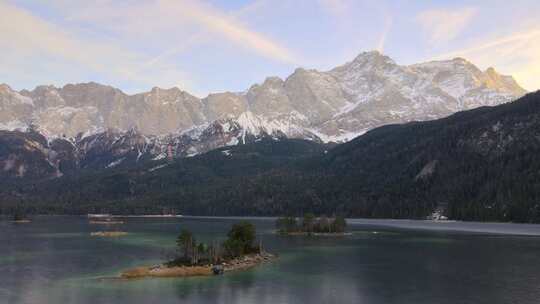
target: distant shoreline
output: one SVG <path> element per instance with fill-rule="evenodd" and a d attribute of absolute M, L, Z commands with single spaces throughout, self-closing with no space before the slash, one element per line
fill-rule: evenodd
<path fill-rule="evenodd" d="M 458 221 L 450 220 L 444 221 L 424 220 L 402 219 L 373 219 L 357 218 L 355 219 L 347 219 L 348 225 L 361 226 L 371 226 L 385 228 L 389 228 L 409 230 L 445 232 L 472 233 L 484 234 L 501 235 L 530 236 L 540 236 L 540 224 L 501 222 L 486 222 Z"/>
<path fill-rule="evenodd" d="M 405 229 L 409 230 L 449 232 L 464 232 L 484 234 L 527 236 L 540 236 L 540 224 L 507 222 L 486 222 L 464 221 L 449 220 L 445 221 L 438 221 L 418 219 L 382 219 L 360 218 L 347 218 L 347 223 L 352 226 L 371 226 L 383 228 Z M 166 215 L 114 215 L 115 218 L 163 218 L 186 219 L 213 219 L 236 220 L 249 219 L 269 221 L 274 221 L 279 217 L 261 216 L 206 216 L 178 215 L 174 216 Z M 30 218 L 49 217 L 82 217 L 85 215 L 45 215 L 31 215 Z M 0 219 L 5 219 L 10 221 L 9 215 L 1 215 Z"/>
<path fill-rule="evenodd" d="M 181 218 L 186 216 L 180 215 L 111 215 L 111 217 L 116 218 Z"/>

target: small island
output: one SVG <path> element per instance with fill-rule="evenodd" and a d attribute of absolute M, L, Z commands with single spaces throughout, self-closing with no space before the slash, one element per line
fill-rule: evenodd
<path fill-rule="evenodd" d="M 89 224 L 93 224 L 110 225 L 124 224 L 124 222 L 120 220 L 115 220 L 113 216 L 109 214 L 88 214 L 89 222 Z"/>
<path fill-rule="evenodd" d="M 255 226 L 248 222 L 243 221 L 232 226 L 231 230 L 227 233 L 228 238 L 221 244 L 215 241 L 210 244 L 202 243 L 197 242 L 191 231 L 182 230 L 176 241 L 177 249 L 174 258 L 162 264 L 148 267 L 139 267 L 127 270 L 121 273 L 121 278 L 128 279 L 151 277 L 178 277 L 201 276 L 217 275 L 232 271 L 249 269 L 260 264 L 274 260 L 276 256 L 264 251 L 261 241 L 255 246 L 256 234 Z"/>
<path fill-rule="evenodd" d="M 276 224 L 277 232 L 282 235 L 288 235 L 295 236 L 293 235 L 306 236 L 343 236 L 352 234 L 346 232 L 347 223 L 344 217 L 340 216 L 335 216 L 331 218 L 324 215 L 317 217 L 311 213 L 306 213 L 300 223 L 296 217 L 284 217 L 276 219 Z"/>
<path fill-rule="evenodd" d="M 13 215 L 12 222 L 18 224 L 30 223 L 32 221 L 28 218 L 27 218 L 25 214 L 21 212 L 18 211 Z"/>
<path fill-rule="evenodd" d="M 90 235 L 96 237 L 117 237 L 124 236 L 128 234 L 127 232 L 119 231 L 99 231 L 97 232 L 91 232 Z"/>

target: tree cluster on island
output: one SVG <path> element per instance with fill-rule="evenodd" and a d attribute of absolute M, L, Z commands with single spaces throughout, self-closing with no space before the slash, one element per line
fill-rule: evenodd
<path fill-rule="evenodd" d="M 325 215 L 321 215 L 318 219 L 313 213 L 306 213 L 301 220 L 300 220 L 295 217 L 281 217 L 276 220 L 276 228 L 280 234 L 341 234 L 345 232 L 347 225 L 345 218 L 341 216 L 335 216 L 330 218 Z"/>
<path fill-rule="evenodd" d="M 209 243 L 198 242 L 190 230 L 182 230 L 176 241 L 177 247 L 177 254 L 172 260 L 166 263 L 167 267 L 186 266 L 216 265 L 249 254 L 260 254 L 262 250 L 262 244 L 255 245 L 256 235 L 256 228 L 251 222 L 243 221 L 233 225 L 227 235 L 228 237 L 224 242 L 220 243 L 216 241 Z"/>

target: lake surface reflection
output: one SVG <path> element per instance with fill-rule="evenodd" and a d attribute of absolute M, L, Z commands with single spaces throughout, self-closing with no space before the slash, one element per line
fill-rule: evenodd
<path fill-rule="evenodd" d="M 281 254 L 277 262 L 243 272 L 231 273 L 218 277 L 166 279 L 145 279 L 130 281 L 107 280 L 103 278 L 116 276 L 123 269 L 134 266 L 158 263 L 174 248 L 176 234 L 183 228 L 191 229 L 202 241 L 224 236 L 229 227 L 239 219 L 209 218 L 127 218 L 120 229 L 129 232 L 128 236 L 108 239 L 91 237 L 90 232 L 102 230 L 99 226 L 89 224 L 85 217 L 36 217 L 32 223 L 16 225 L 4 220 L 0 222 L 0 303 L 273 303 L 497 303 L 537 303 L 540 298 L 540 237 L 532 236 L 489 234 L 492 230 L 477 224 L 463 223 L 449 224 L 450 228 L 435 226 L 434 230 L 424 230 L 431 223 L 353 220 L 350 229 L 354 232 L 352 236 L 341 238 L 280 237 L 273 234 L 273 219 L 252 219 L 267 250 Z M 538 226 L 518 226 L 494 224 L 498 232 L 519 233 L 519 229 L 530 231 L 540 231 Z"/>

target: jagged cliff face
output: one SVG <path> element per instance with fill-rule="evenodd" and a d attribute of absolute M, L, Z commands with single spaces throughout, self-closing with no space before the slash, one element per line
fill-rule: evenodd
<path fill-rule="evenodd" d="M 279 131 L 289 137 L 315 136 L 325 141 L 337 141 L 348 140 L 372 128 L 386 124 L 440 118 L 455 112 L 485 105 L 494 105 L 510 101 L 526 93 L 510 76 L 499 75 L 493 68 L 483 71 L 461 58 L 445 61 L 437 61 L 406 66 L 397 65 L 392 59 L 377 52 L 369 52 L 361 54 L 351 62 L 326 72 L 298 69 L 285 80 L 275 77 L 268 78 L 261 84 L 254 85 L 243 93 L 217 93 L 201 99 L 175 88 L 166 90 L 155 88 L 149 92 L 133 95 L 128 95 L 115 88 L 94 83 L 67 85 L 62 88 L 42 85 L 31 91 L 16 92 L 5 85 L 0 86 L 0 129 L 15 129 L 33 123 L 46 135 L 74 137 L 81 133 L 85 136 L 110 129 L 125 130 L 135 128 L 144 135 L 161 135 L 181 133 L 191 129 L 207 126 L 217 121 L 231 119 L 236 120 L 249 116 L 252 122 L 260 123 L 257 129 L 266 128 L 271 125 L 272 132 Z"/>
<path fill-rule="evenodd" d="M 163 134 L 197 125 L 206 121 L 201 102 L 198 98 L 176 88 L 166 90 L 155 88 L 149 92 L 130 96 L 114 88 L 93 83 L 86 84 L 67 85 L 62 88 L 57 88 L 50 86 L 41 86 L 31 91 L 22 91 L 19 95 L 33 102 L 33 106 L 25 112 L 17 111 L 22 115 L 11 115 L 2 122 L 14 125 L 17 120 L 19 125 L 31 121 L 48 135 L 74 137 L 80 133 L 90 134 L 102 131 L 110 128 L 124 130 L 136 128 L 147 134 Z M 12 92 L 17 93 L 7 88 Z"/>
<path fill-rule="evenodd" d="M 0 85 L 0 129 L 5 129 L 23 127 L 25 126 L 25 122 L 29 121 L 32 115 L 34 108 L 34 104 L 32 99 L 24 96 L 14 91 L 9 86 L 2 84 L 4 85 Z"/>

